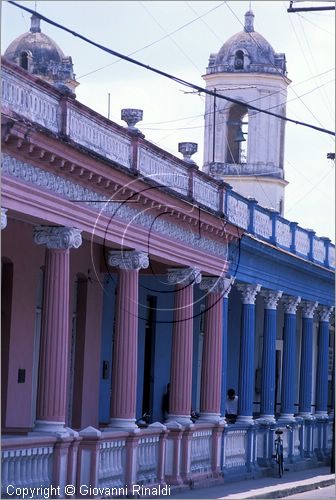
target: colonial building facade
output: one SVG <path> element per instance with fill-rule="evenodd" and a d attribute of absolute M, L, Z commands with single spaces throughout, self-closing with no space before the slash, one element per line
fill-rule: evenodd
<path fill-rule="evenodd" d="M 193 143 L 179 143 L 182 160 L 148 142 L 135 126 L 140 116 L 139 110 L 122 110 L 127 127 L 121 127 L 76 100 L 72 61 L 44 34 L 42 52 L 39 20 L 33 15 L 31 31 L 10 44 L 2 60 L 2 496 L 9 496 L 21 488 L 61 488 L 53 496 L 66 496 L 65 485 L 74 485 L 76 496 L 119 496 L 118 488 L 140 486 L 181 488 L 207 481 L 225 481 L 274 473 L 273 452 L 275 427 L 284 428 L 285 462 L 292 468 L 316 466 L 329 460 L 332 440 L 334 335 L 333 306 L 335 247 L 330 241 L 282 217 L 284 195 L 283 154 L 284 126 L 272 119 L 248 117 L 250 138 L 244 170 L 259 169 L 274 196 L 272 207 L 236 187 L 231 165 L 241 163 L 224 145 L 235 143 L 231 125 L 237 133 L 246 110 L 227 105 L 222 129 L 216 129 L 215 156 L 211 157 L 211 122 L 205 124 L 205 173 L 192 162 Z M 284 98 L 288 83 L 284 55 L 268 51 L 273 62 L 269 67 L 250 49 L 245 35 L 253 31 L 253 13 L 246 13 L 245 31 L 226 44 L 216 57 L 211 56 L 206 78 L 208 89 L 220 86 L 223 78 L 260 86 L 269 94 L 271 85 Z M 238 394 L 238 419 L 234 425 L 225 421 L 226 390 L 233 386 Z M 276 146 L 260 152 L 254 134 L 267 127 Z M 161 402 L 169 382 L 169 405 L 164 415 Z M 139 426 L 139 418 L 146 413 L 147 427 Z M 196 421 L 191 420 L 192 411 L 200 414 Z"/>

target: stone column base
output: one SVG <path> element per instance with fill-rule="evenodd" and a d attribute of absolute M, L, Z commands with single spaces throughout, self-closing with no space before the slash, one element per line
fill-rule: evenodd
<path fill-rule="evenodd" d="M 138 426 L 136 424 L 136 420 L 134 419 L 113 418 L 112 418 L 111 418 L 109 423 L 108 426 L 102 431 L 109 431 L 112 429 L 110 428 L 117 429 L 121 429 L 127 431 L 131 430 L 138 429 Z"/>
<path fill-rule="evenodd" d="M 65 422 L 49 421 L 40 420 L 36 420 L 33 430 L 28 434 L 31 435 L 36 436 L 37 434 L 44 435 L 63 436 L 61 437 L 73 436 L 73 431 L 65 426 Z"/>

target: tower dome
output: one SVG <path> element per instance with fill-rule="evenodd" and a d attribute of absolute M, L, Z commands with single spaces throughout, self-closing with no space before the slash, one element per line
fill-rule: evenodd
<path fill-rule="evenodd" d="M 218 53 L 210 55 L 208 69 L 203 77 L 206 82 L 206 87 L 214 95 L 206 94 L 205 101 L 204 157 L 203 170 L 217 179 L 226 181 L 238 192 L 244 196 L 255 198 L 262 206 L 276 210 L 282 214 L 284 210 L 284 193 L 287 182 L 284 177 L 284 155 L 285 121 L 273 116 L 253 110 L 248 104 L 251 103 L 258 108 L 267 110 L 271 109 L 283 116 L 286 116 L 287 87 L 291 81 L 287 78 L 285 54 L 275 52 L 270 43 L 260 34 L 254 30 L 254 14 L 250 9 L 245 15 L 244 30 L 233 35 L 223 44 Z"/>
<path fill-rule="evenodd" d="M 230 37 L 223 45 L 217 54 L 211 54 L 209 61 L 209 66 L 207 72 L 244 72 L 275 73 L 286 74 L 286 63 L 284 54 L 277 54 L 267 40 L 260 34 L 254 30 L 254 14 L 250 9 L 245 15 L 245 21 L 244 30 L 237 33 Z"/>
<path fill-rule="evenodd" d="M 60 47 L 49 37 L 45 34 L 41 32 L 39 17 L 33 14 L 31 18 L 31 24 L 30 31 L 21 35 L 11 42 L 4 54 L 4 58 L 15 63 L 30 73 L 38 76 L 59 88 L 66 87 L 72 91 L 78 85 L 73 72 L 73 66 L 71 57 L 66 57 Z"/>

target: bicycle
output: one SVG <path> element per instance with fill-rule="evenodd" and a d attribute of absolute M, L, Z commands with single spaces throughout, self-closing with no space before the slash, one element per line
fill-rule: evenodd
<path fill-rule="evenodd" d="M 279 428 L 274 431 L 277 436 L 275 440 L 275 453 L 273 456 L 278 464 L 278 471 L 280 479 L 283 476 L 284 470 L 283 445 L 283 440 L 281 436 L 284 432 Z M 290 425 L 286 425 L 286 428 L 291 431 L 292 431 L 292 427 Z"/>

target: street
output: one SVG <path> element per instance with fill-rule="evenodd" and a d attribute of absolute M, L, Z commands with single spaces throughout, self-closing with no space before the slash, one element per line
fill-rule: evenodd
<path fill-rule="evenodd" d="M 309 491 L 288 496 L 288 497 L 285 498 L 292 499 L 301 499 L 308 500 L 315 499 L 334 500 L 336 495 L 335 486 L 336 485 L 331 485 L 333 486 L 328 486 L 323 488 L 319 488 L 314 490 Z"/>

